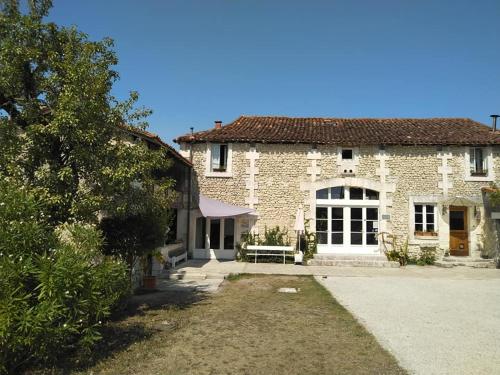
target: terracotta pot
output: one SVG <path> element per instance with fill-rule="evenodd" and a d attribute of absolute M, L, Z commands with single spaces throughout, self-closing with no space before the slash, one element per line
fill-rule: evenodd
<path fill-rule="evenodd" d="M 156 276 L 143 276 L 143 287 L 146 289 L 155 289 L 156 287 Z"/>

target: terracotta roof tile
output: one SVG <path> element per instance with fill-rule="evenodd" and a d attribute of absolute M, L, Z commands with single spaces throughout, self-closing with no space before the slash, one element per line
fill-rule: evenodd
<path fill-rule="evenodd" d="M 242 116 L 219 129 L 198 132 L 178 137 L 174 142 L 245 142 L 268 143 L 305 143 L 343 145 L 353 146 L 360 145 L 477 145 L 500 144 L 500 131 L 493 132 L 490 127 L 467 118 L 433 118 L 421 119 L 399 118 L 392 119 L 360 118 L 351 119 L 341 118 L 300 118 L 265 116 Z"/>
<path fill-rule="evenodd" d="M 163 141 L 158 135 L 136 127 L 124 124 L 117 125 L 119 128 L 156 144 L 167 150 L 172 156 L 188 166 L 192 166 L 191 162 L 180 154 L 177 150 L 168 144 Z"/>

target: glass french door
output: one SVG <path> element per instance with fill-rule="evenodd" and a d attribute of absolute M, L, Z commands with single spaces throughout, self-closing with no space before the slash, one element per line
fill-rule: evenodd
<path fill-rule="evenodd" d="M 377 247 L 378 243 L 378 226 L 379 222 L 378 213 L 378 207 L 364 207 L 349 206 L 339 207 L 332 206 L 328 207 L 316 207 L 316 229 L 318 244 L 325 249 L 330 248 L 334 250 L 355 251 L 360 249 Z"/>

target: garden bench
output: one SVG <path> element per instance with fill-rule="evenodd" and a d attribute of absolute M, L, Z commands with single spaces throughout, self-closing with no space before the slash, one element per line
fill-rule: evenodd
<path fill-rule="evenodd" d="M 257 256 L 283 256 L 283 263 L 286 264 L 286 257 L 294 257 L 295 251 L 293 246 L 280 246 L 258 245 L 247 245 L 247 256 L 254 256 L 255 262 L 257 264 Z"/>

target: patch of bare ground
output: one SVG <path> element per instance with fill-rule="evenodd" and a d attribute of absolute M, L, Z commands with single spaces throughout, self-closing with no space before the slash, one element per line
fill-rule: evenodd
<path fill-rule="evenodd" d="M 171 295 L 155 296 L 153 305 L 139 303 L 129 316 L 108 325 L 115 335 L 106 336 L 97 353 L 92 354 L 88 363 L 80 363 L 80 373 L 109 374 L 218 374 L 288 374 L 401 374 L 405 373 L 391 354 L 385 351 L 369 333 L 320 285 L 311 277 L 269 276 L 243 275 L 224 282 L 219 292 L 209 296 L 191 296 L 189 302 L 183 303 L 182 298 L 172 304 Z M 281 286 L 301 289 L 295 294 L 276 292 Z M 66 368 L 65 372 L 77 370 Z M 135 332 L 140 326 L 140 333 Z"/>

